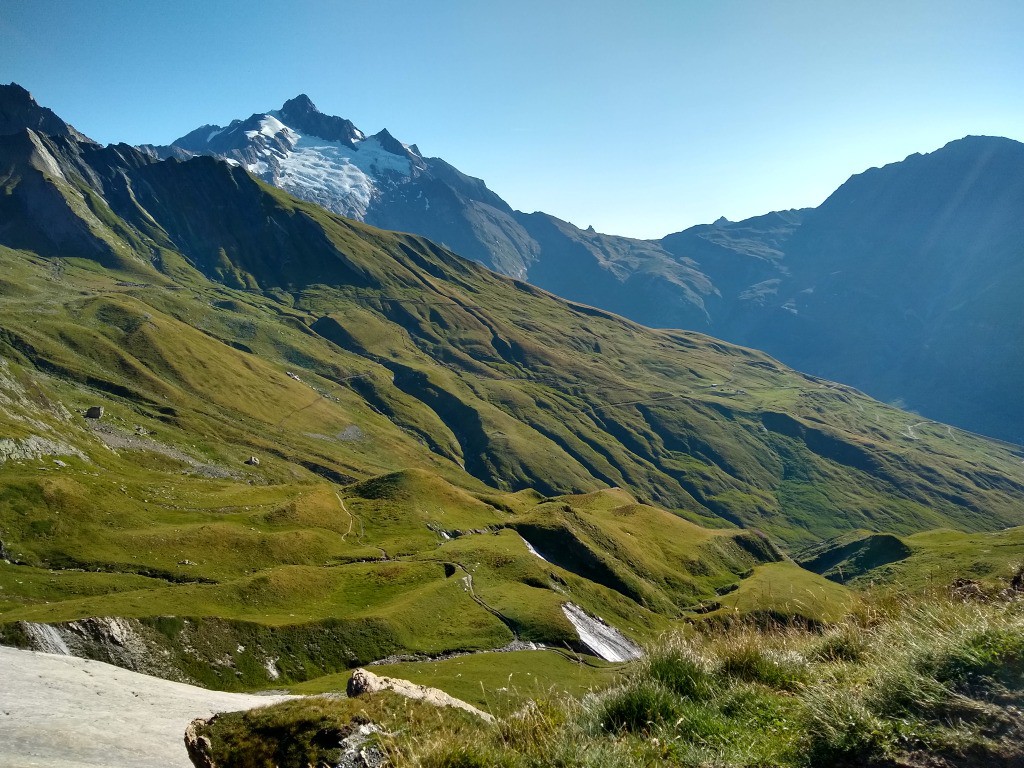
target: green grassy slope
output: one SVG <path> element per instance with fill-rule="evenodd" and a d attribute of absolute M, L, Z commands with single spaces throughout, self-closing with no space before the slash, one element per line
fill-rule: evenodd
<path fill-rule="evenodd" d="M 827 768 L 834 766 L 1019 766 L 1024 756 L 1019 706 L 1024 685 L 1024 625 L 1021 614 L 1000 603 L 964 603 L 947 599 L 885 607 L 869 602 L 837 625 L 825 629 L 707 623 L 661 639 L 644 659 L 612 673 L 569 676 L 550 655 L 532 662 L 552 674 L 572 697 L 536 686 L 526 707 L 516 698 L 516 683 L 526 678 L 516 659 L 494 660 L 495 670 L 480 669 L 480 656 L 434 664 L 403 674 L 439 684 L 490 709 L 499 719 L 495 726 L 448 708 L 424 713 L 420 702 L 396 702 L 389 692 L 352 698 L 315 698 L 220 716 L 200 727 L 210 741 L 209 759 L 225 766 L 337 763 L 337 741 L 367 719 L 381 725 L 384 732 L 371 742 L 397 766 L 624 766 L 689 766 Z M 474 691 L 464 677 L 486 680 L 494 692 Z M 594 683 L 607 690 L 579 695 Z"/>
<path fill-rule="evenodd" d="M 615 681 L 623 666 L 592 660 L 585 664 L 578 663 L 568 653 L 551 650 L 538 650 L 468 655 L 437 661 L 391 663 L 373 666 L 370 670 L 376 674 L 410 680 L 417 684 L 440 688 L 452 695 L 490 711 L 505 712 L 537 698 L 567 694 L 581 695 L 592 689 L 604 687 Z M 330 675 L 292 686 L 290 691 L 301 694 L 332 693 L 345 690 L 351 674 Z"/>
<path fill-rule="evenodd" d="M 832 580 L 858 587 L 872 584 L 889 585 L 913 592 L 948 589 L 955 580 L 975 581 L 983 592 L 992 593 L 1003 589 L 1024 567 L 1024 528 L 1016 527 L 1000 531 L 981 533 L 969 533 L 947 529 L 939 529 L 902 537 L 858 532 L 823 542 L 796 555 L 801 565 Z"/>
<path fill-rule="evenodd" d="M 698 520 L 716 518 L 761 528 L 787 541 L 804 544 L 859 527 L 908 533 L 947 524 L 977 530 L 1020 522 L 1021 465 L 1002 447 L 881 406 L 844 387 L 794 373 L 760 354 L 694 334 L 646 329 L 488 272 L 415 237 L 386 233 L 327 214 L 209 158 L 185 162 L 147 163 L 137 157 L 123 179 L 80 195 L 95 208 L 101 240 L 138 255 L 134 267 L 162 272 L 145 285 L 130 285 L 121 297 L 82 297 L 66 306 L 76 330 L 23 322 L 10 328 L 11 345 L 33 364 L 96 375 L 97 365 L 121 374 L 108 388 L 126 387 L 137 400 L 177 399 L 169 388 L 207 390 L 218 405 L 230 402 L 260 423 L 281 404 L 283 385 L 271 385 L 262 363 L 290 366 L 320 377 L 321 390 L 379 412 L 435 455 L 489 485 L 512 491 L 530 487 L 549 495 L 618 486 Z M 124 167 L 129 148 L 94 149 L 51 140 L 52 163 L 85 163 L 102 175 Z M 279 425 L 294 433 L 330 411 L 312 399 L 279 412 Z M 224 355 L 224 379 L 211 379 L 201 362 L 217 354 L 214 339 L 242 352 Z M 54 184 L 53 188 L 76 202 L 75 184 Z M 54 349 L 55 336 L 71 348 Z M 358 466 L 342 474 L 358 479 Z"/>
<path fill-rule="evenodd" d="M 8 565 L 0 565 L 0 635 L 19 642 L 16 621 L 65 622 L 93 616 L 124 616 L 192 678 L 227 687 L 266 684 L 269 675 L 251 649 L 260 646 L 289 682 L 389 655 L 494 648 L 517 638 L 559 645 L 579 643 L 560 606 L 571 600 L 637 639 L 649 638 L 734 588 L 739 610 L 756 610 L 758 584 L 790 581 L 786 609 L 821 614 L 821 606 L 793 592 L 821 590 L 817 579 L 783 561 L 780 549 L 867 527 L 907 534 L 941 526 L 981 531 L 1021 522 L 1024 482 L 1020 462 L 1005 446 L 934 426 L 908 428 L 914 418 L 835 384 L 803 376 L 758 353 L 684 332 L 653 331 L 488 272 L 420 238 L 376 230 L 323 212 L 212 159 L 154 164 L 126 147 L 85 147 L 64 139 L 3 138 L 6 242 L 0 251 L 0 538 Z M 81 417 L 94 404 L 107 409 L 101 421 Z M 323 635 L 323 648 L 308 650 L 309 638 Z"/>

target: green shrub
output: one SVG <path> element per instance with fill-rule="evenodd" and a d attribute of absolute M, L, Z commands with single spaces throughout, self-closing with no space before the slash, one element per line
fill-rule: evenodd
<path fill-rule="evenodd" d="M 699 701 L 710 698 L 716 690 L 715 678 L 710 663 L 688 647 L 665 650 L 653 653 L 649 659 L 647 669 L 649 676 L 679 696 Z"/>
<path fill-rule="evenodd" d="M 754 636 L 721 649 L 721 671 L 727 676 L 744 681 L 760 683 L 779 690 L 795 690 L 803 683 L 807 675 L 806 661 L 796 653 L 763 647 L 763 641 L 759 642 Z"/>
<path fill-rule="evenodd" d="M 659 725 L 673 722 L 678 716 L 680 709 L 679 699 L 661 685 L 651 681 L 641 680 L 610 691 L 601 701 L 598 714 L 601 727 L 606 731 L 642 733 L 647 732 Z"/>

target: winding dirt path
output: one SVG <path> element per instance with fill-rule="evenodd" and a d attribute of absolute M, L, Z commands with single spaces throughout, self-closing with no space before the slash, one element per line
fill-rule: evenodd
<path fill-rule="evenodd" d="M 341 540 L 344 541 L 347 536 L 352 533 L 355 520 L 355 518 L 347 508 L 343 499 L 340 494 L 336 492 L 335 494 L 342 510 L 349 518 L 349 525 L 346 533 L 342 535 Z"/>

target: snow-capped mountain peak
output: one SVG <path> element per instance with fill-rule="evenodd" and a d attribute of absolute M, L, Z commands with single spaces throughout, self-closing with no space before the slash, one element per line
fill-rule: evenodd
<path fill-rule="evenodd" d="M 424 158 L 416 144 L 405 144 L 385 129 L 369 136 L 345 118 L 323 114 L 306 94 L 299 94 L 278 108 L 232 121 L 226 126 L 205 124 L 166 146 L 145 145 L 139 148 L 153 156 L 183 159 L 196 155 L 212 155 L 238 165 L 299 198 L 314 202 L 332 211 L 377 226 L 424 235 L 463 254 L 516 277 L 523 278 L 539 247 L 516 220 L 512 209 L 480 180 L 466 175 L 439 158 Z"/>
<path fill-rule="evenodd" d="M 226 127 L 206 125 L 178 139 L 169 148 L 158 148 L 165 154 L 180 152 L 217 155 L 241 165 L 251 172 L 291 193 L 347 216 L 364 220 L 373 201 L 390 189 L 409 181 L 427 168 L 425 161 L 416 149 L 397 140 L 385 129 L 369 138 L 349 120 L 321 113 L 309 97 L 303 94 L 285 102 L 281 109 L 255 114 L 244 120 L 234 120 Z"/>

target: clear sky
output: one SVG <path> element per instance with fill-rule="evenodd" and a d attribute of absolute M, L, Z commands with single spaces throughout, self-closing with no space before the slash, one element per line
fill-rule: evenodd
<path fill-rule="evenodd" d="M 17 81 L 79 130 L 102 142 L 167 143 L 203 123 L 223 123 L 278 106 L 303 91 L 325 112 L 349 118 L 368 134 L 386 126 L 397 137 L 482 179 L 515 208 L 542 211 L 609 233 L 653 238 L 724 215 L 733 220 L 777 209 L 817 205 L 851 174 L 939 146 L 970 133 L 1024 138 L 1024 3 L 1019 0 L 849 0 L 704 0 L 520 0 L 380 0 L 376 2 L 232 0 L 0 0 L 0 81 Z"/>

